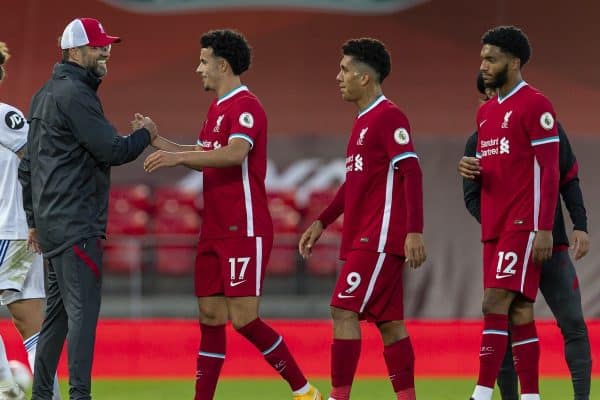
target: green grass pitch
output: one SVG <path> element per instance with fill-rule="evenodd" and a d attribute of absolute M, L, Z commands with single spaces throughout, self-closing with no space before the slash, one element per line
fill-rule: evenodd
<path fill-rule="evenodd" d="M 113 380 L 95 379 L 93 383 L 92 396 L 94 400 L 193 400 L 193 380 Z M 220 380 L 215 399 L 220 400 L 281 400 L 292 399 L 287 384 L 277 379 L 224 379 Z M 418 399 L 427 400 L 467 400 L 473 389 L 474 379 L 432 379 L 418 379 L 416 385 Z M 353 386 L 352 395 L 352 400 L 394 400 L 394 396 L 389 382 L 385 379 L 361 379 L 356 380 Z M 573 397 L 570 381 L 566 379 L 544 379 L 541 383 L 541 392 L 543 400 L 565 400 Z M 329 383 L 326 379 L 312 382 L 328 395 Z M 63 394 L 63 398 L 68 399 L 67 390 L 67 383 L 63 380 L 61 387 Z M 496 388 L 494 400 L 501 400 Z M 598 380 L 594 380 L 592 387 L 598 384 Z"/>

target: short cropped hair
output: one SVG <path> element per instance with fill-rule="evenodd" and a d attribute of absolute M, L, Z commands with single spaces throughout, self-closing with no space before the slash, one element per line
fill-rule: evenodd
<path fill-rule="evenodd" d="M 378 76 L 378 81 L 380 85 L 389 74 L 391 69 L 391 58 L 389 53 L 382 42 L 373 38 L 361 38 L 359 39 L 353 39 L 349 40 L 343 44 L 342 49 L 343 55 L 351 56 L 356 60 L 366 64 L 374 70 Z"/>
<path fill-rule="evenodd" d="M 508 53 L 520 59 L 521 63 L 521 67 L 527 63 L 531 55 L 531 48 L 528 37 L 526 35 L 521 29 L 513 26 L 498 26 L 487 31 L 482 37 L 482 43 L 499 47 L 503 52 Z"/>
<path fill-rule="evenodd" d="M 248 69 L 251 63 L 251 48 L 243 35 L 235 30 L 225 29 L 220 30 L 213 30 L 206 33 L 202 36 L 200 41 L 202 48 L 211 48 L 215 56 L 224 58 L 230 65 L 235 75 L 240 75 Z"/>

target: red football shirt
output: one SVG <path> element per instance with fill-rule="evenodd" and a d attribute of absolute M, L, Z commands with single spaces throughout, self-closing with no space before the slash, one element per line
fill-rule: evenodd
<path fill-rule="evenodd" d="M 268 208 L 265 184 L 267 153 L 267 120 L 263 107 L 255 95 L 250 92 L 246 86 L 241 86 L 219 99 L 215 99 L 209 108 L 205 122 L 199 136 L 198 143 L 207 152 L 226 145 L 232 138 L 240 138 L 247 141 L 252 147 L 241 166 L 221 168 L 203 168 L 203 185 L 204 207 L 201 236 L 203 238 L 248 237 L 272 235 L 273 227 Z"/>
<path fill-rule="evenodd" d="M 540 229 L 552 230 L 556 200 L 558 196 L 558 181 L 542 179 L 542 168 L 551 167 L 554 162 L 558 171 L 558 145 L 559 139 L 555 121 L 556 117 L 551 103 L 538 91 L 522 81 L 504 98 L 495 97 L 481 106 L 477 114 L 478 137 L 477 156 L 481 161 L 481 224 L 483 241 L 497 239 L 504 231 L 536 231 Z"/>
<path fill-rule="evenodd" d="M 353 249 L 364 249 L 404 256 L 404 244 L 407 232 L 423 232 L 421 173 L 410 135 L 410 126 L 407 118 L 396 105 L 381 95 L 374 103 L 360 113 L 355 121 L 347 148 L 346 159 L 346 178 L 344 186 L 344 221 L 341 254 L 343 259 L 346 252 Z M 408 204 L 403 168 L 414 168 L 418 169 L 418 187 L 408 189 L 414 191 L 409 194 L 410 202 L 417 202 L 411 210 Z"/>

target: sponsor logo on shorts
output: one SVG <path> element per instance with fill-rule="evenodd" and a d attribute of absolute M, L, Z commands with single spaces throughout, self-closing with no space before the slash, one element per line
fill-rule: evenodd
<path fill-rule="evenodd" d="M 247 280 L 241 280 L 243 281 L 234 282 L 230 282 L 230 286 L 233 287 L 237 286 L 245 282 Z"/>
<path fill-rule="evenodd" d="M 496 274 L 496 279 L 502 279 L 510 277 L 511 277 L 515 276 L 512 274 L 504 275 Z"/>
<path fill-rule="evenodd" d="M 338 293 L 337 297 L 340 299 L 352 298 L 356 297 L 353 295 L 345 295 L 341 293 Z"/>

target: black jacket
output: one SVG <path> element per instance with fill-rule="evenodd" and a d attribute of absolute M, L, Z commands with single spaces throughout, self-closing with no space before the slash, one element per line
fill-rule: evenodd
<path fill-rule="evenodd" d="M 578 169 L 577 161 L 573 152 L 569 141 L 563 128 L 560 123 L 557 125 L 559 137 L 559 158 L 560 180 L 560 192 L 567 208 L 574 225 L 574 229 L 587 232 L 587 217 L 582 194 L 577 173 Z M 470 214 L 480 222 L 480 185 L 479 180 L 463 179 L 463 191 L 465 204 Z M 566 232 L 560 197 L 556 208 L 553 232 L 554 245 L 564 244 L 569 245 L 569 240 Z M 464 155 L 468 157 L 475 157 L 477 142 L 477 131 L 469 137 L 466 145 Z"/>
<path fill-rule="evenodd" d="M 62 63 L 55 65 L 52 77 L 34 96 L 30 106 L 28 139 L 24 156 L 19 167 L 19 179 L 23 187 L 23 199 L 29 228 L 35 227 L 45 256 L 51 257 L 60 253 L 70 246 L 87 238 L 105 236 L 109 193 L 110 167 L 133 161 L 150 144 L 150 135 L 146 129 L 140 129 L 125 137 L 120 136 L 115 129 L 106 119 L 96 91 L 101 81 L 91 73 L 76 64 Z"/>

